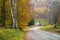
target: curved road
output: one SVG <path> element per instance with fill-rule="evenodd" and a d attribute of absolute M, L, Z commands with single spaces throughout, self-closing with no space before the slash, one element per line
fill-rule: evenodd
<path fill-rule="evenodd" d="M 52 33 L 46 32 L 39 30 L 30 30 L 30 31 L 26 33 L 26 35 L 28 38 L 28 40 L 60 40 L 60 35 L 59 35 Z"/>

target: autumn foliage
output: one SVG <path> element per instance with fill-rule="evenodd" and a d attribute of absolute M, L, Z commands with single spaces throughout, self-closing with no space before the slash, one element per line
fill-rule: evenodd
<path fill-rule="evenodd" d="M 18 16 L 18 25 L 19 27 L 23 27 L 27 26 L 29 21 L 30 21 L 31 17 L 31 12 L 30 14 L 31 6 L 29 6 L 29 0 L 18 0 L 17 4 Z"/>
<path fill-rule="evenodd" d="M 18 26 L 19 28 L 23 28 L 23 27 L 27 26 L 29 21 L 31 20 L 31 12 L 30 11 L 31 10 L 31 5 L 29 4 L 29 0 L 17 0 L 17 3 L 16 4 L 18 5 L 16 7 L 17 7 L 17 15 L 18 17 L 17 17 L 17 23 L 18 23 Z M 12 23 L 12 15 L 11 15 L 11 11 L 10 11 L 10 3 L 9 3 L 9 0 L 5 0 L 5 4 L 4 4 L 5 6 L 4 7 L 5 7 L 5 14 L 6 15 L 5 18 L 6 20 L 5 20 L 5 26 L 8 27 L 12 26 L 13 23 Z M 0 10 L 0 14 L 3 14 L 1 13 L 1 10 Z M 2 4 L 0 4 L 0 6 L 2 6 Z M 1 1 L 0 2 L 2 3 Z M 0 25 L 1 25 L 1 22 Z M 0 9 L 2 9 L 0 8 Z M 0 16 L 1 17 L 1 15 Z M 12 5 L 13 6 L 13 5 Z M 1 19 L 1 18 L 0 19 Z M 1 20 L 0 20 L 1 21 Z"/>

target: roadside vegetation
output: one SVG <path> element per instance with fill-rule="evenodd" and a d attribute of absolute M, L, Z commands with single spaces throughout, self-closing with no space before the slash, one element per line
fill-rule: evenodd
<path fill-rule="evenodd" d="M 0 27 L 0 40 L 23 40 L 25 34 L 24 33 L 24 32 L 18 29 L 3 29 L 5 28 L 1 29 Z"/>
<path fill-rule="evenodd" d="M 39 29 L 41 30 L 54 33 L 60 34 L 60 23 L 59 25 L 57 24 L 55 29 L 54 25 L 55 27 L 55 24 L 52 25 L 49 25 L 43 26 Z"/>
<path fill-rule="evenodd" d="M 41 20 L 35 20 L 35 23 L 39 22 L 41 25 L 45 25 L 48 24 L 48 21 L 43 19 Z"/>
<path fill-rule="evenodd" d="M 46 20 L 35 20 L 35 23 L 39 22 L 40 24 L 40 29 L 39 30 L 47 31 L 48 32 L 56 33 L 60 34 L 60 24 L 48 24 L 48 21 Z M 56 26 L 56 27 L 55 28 L 55 26 Z"/>

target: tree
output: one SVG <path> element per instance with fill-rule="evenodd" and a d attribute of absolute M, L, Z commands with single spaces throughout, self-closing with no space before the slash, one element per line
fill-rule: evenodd
<path fill-rule="evenodd" d="M 1 6 L 2 4 L 1 8 L 2 6 L 1 10 L 2 8 L 1 13 L 1 20 L 2 18 L 1 23 L 2 27 L 3 25 L 7 27 L 17 28 L 17 24 L 20 28 L 21 27 L 23 26 L 24 27 L 28 25 L 28 21 L 29 23 L 31 19 L 31 5 L 28 3 L 31 1 L 27 0 L 23 0 L 25 1 L 19 0 L 1 0 L 2 2 Z M 3 14 L 3 15 L 2 16 L 2 14 Z M 3 20 L 4 20 L 4 21 L 3 22 Z M 11 27 L 11 25 L 12 25 L 12 26 Z"/>
<path fill-rule="evenodd" d="M 12 17 L 13 23 L 13 28 L 17 28 L 17 14 L 16 3 L 18 1 L 14 0 L 9 0 L 10 5 L 10 9 Z M 13 6 L 12 7 L 12 5 L 13 5 Z"/>
<path fill-rule="evenodd" d="M 18 0 L 17 3 L 18 16 L 18 24 L 19 28 L 23 28 L 28 25 L 28 21 L 29 23 L 31 19 L 31 11 L 30 11 L 31 9 L 31 5 L 29 4 L 29 0 L 23 0 L 25 1 L 21 0 Z"/>
<path fill-rule="evenodd" d="M 28 26 L 34 25 L 34 22 L 33 17 L 28 24 Z"/>
<path fill-rule="evenodd" d="M 57 14 L 58 2 L 56 1 L 51 1 L 50 5 L 51 3 L 51 6 L 47 7 L 51 10 L 48 12 L 47 10 L 46 17 L 49 22 L 49 24 L 56 24 L 57 22 L 57 16 L 58 12 Z M 52 4 L 52 2 L 53 2 L 53 3 Z"/>
<path fill-rule="evenodd" d="M 5 27 L 5 1 L 7 0 L 1 0 L 1 27 Z"/>

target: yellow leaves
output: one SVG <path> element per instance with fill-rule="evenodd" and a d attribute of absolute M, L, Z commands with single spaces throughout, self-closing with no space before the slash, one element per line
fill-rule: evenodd
<path fill-rule="evenodd" d="M 31 18 L 29 13 L 22 13 L 18 18 L 19 24 L 22 25 L 27 25 Z"/>
<path fill-rule="evenodd" d="M 17 0 L 17 8 L 18 12 L 17 10 L 18 14 L 18 25 L 22 27 L 22 26 L 26 27 L 24 26 L 29 24 L 27 23 L 29 22 L 31 18 L 30 13 L 30 9 L 29 0 Z M 10 5 L 9 0 L 7 0 L 5 3 L 5 10 L 6 14 L 5 12 L 6 16 L 5 26 L 6 24 L 6 26 L 10 26 L 12 23 L 12 19 L 10 11 L 10 7 L 9 9 Z M 12 6 L 13 8 L 13 5 Z"/>
<path fill-rule="evenodd" d="M 43 13 L 47 12 L 46 11 L 46 8 L 42 8 L 44 7 L 40 8 L 40 12 Z"/>
<path fill-rule="evenodd" d="M 34 8 L 35 12 L 39 13 L 37 12 L 39 12 L 44 14 L 46 11 L 46 7 L 40 7 L 42 8 L 38 7 L 40 8 Z"/>
<path fill-rule="evenodd" d="M 9 5 L 9 2 L 7 0 L 5 5 Z"/>
<path fill-rule="evenodd" d="M 28 0 L 21 0 L 21 2 L 26 3 L 24 2 L 28 2 Z"/>
<path fill-rule="evenodd" d="M 28 25 L 29 20 L 30 22 L 31 16 L 30 11 L 29 0 L 20 0 L 20 2 L 19 0 L 17 4 L 18 8 L 18 24 L 20 28 L 23 28 Z M 19 3 L 19 4 L 18 5 L 18 3 Z"/>
<path fill-rule="evenodd" d="M 5 20 L 5 23 L 7 26 L 11 24 L 12 21 L 11 20 L 7 20 L 6 22 Z"/>
<path fill-rule="evenodd" d="M 23 28 L 23 31 L 29 31 L 30 27 L 26 26 Z"/>

